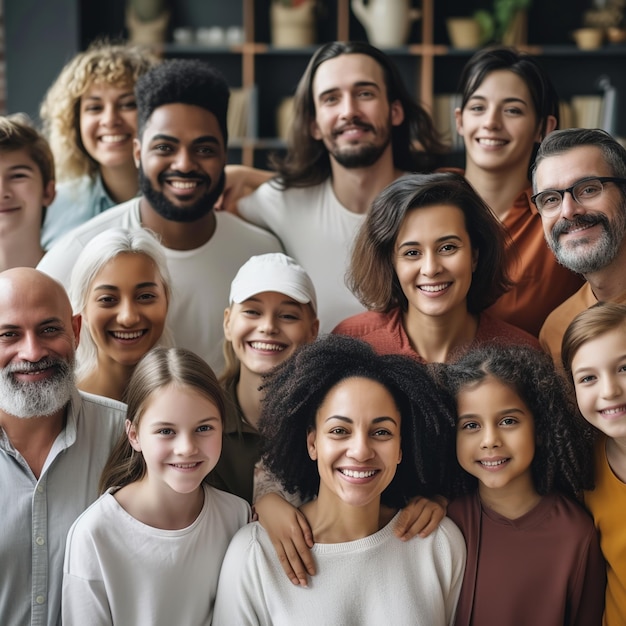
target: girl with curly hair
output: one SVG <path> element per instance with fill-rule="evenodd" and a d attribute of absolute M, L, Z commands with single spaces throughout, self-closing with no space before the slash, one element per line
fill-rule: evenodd
<path fill-rule="evenodd" d="M 468 559 L 456 619 L 456 626 L 493 623 L 494 614 L 502 624 L 525 624 L 600 625 L 604 605 L 605 569 L 593 521 L 576 500 L 584 489 L 589 489 L 593 483 L 589 429 L 576 416 L 576 410 L 565 380 L 560 377 L 548 356 L 528 348 L 485 345 L 470 352 L 452 366 L 439 366 L 445 386 L 455 395 L 457 405 L 456 444 L 450 444 L 450 465 L 453 469 L 450 494 L 454 497 L 447 512 L 464 534 L 468 551 Z"/>
<path fill-rule="evenodd" d="M 574 385 L 578 404 L 582 416 L 595 429 L 594 466 L 595 489 L 584 492 L 584 501 L 593 516 L 601 538 L 601 548 L 607 563 L 607 583 L 604 622 L 605 626 L 616 626 L 626 623 L 626 537 L 624 530 L 624 512 L 626 508 L 626 304 L 609 302 L 599 303 L 577 315 L 567 329 L 563 337 L 562 352 L 563 365 Z"/>
<path fill-rule="evenodd" d="M 439 487 L 439 472 L 445 462 L 432 444 L 453 416 L 451 405 L 443 400 L 424 366 L 402 356 L 377 356 L 366 344 L 349 338 L 329 336 L 300 348 L 293 357 L 277 367 L 264 385 L 265 397 L 259 428 L 264 440 L 264 463 L 290 493 L 299 493 L 307 502 L 299 507 L 317 539 L 312 551 L 319 570 L 310 588 L 289 583 L 267 532 L 256 522 L 242 529 L 233 539 L 222 566 L 213 624 L 358 624 L 365 626 L 384 623 L 441 625 L 452 624 L 465 560 L 465 549 L 458 529 L 446 518 L 430 536 L 401 543 L 392 533 L 399 509 L 416 493 L 435 493 Z"/>
<path fill-rule="evenodd" d="M 156 63 L 157 59 L 143 48 L 97 41 L 85 51 L 78 54 L 65 66 L 45 96 L 40 113 L 54 157 L 57 177 L 57 197 L 48 210 L 42 230 L 42 244 L 46 250 L 65 232 L 119 203 L 129 200 L 138 194 L 139 187 L 137 171 L 133 158 L 133 142 L 137 133 L 137 119 L 134 87 L 136 80 Z"/>

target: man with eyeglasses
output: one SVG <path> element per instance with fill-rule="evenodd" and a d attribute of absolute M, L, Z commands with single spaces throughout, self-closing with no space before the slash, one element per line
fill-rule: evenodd
<path fill-rule="evenodd" d="M 561 344 L 564 331 L 577 314 L 600 301 L 626 302 L 626 150 L 606 132 L 598 129 L 567 129 L 550 133 L 541 144 L 533 168 L 532 179 L 534 194 L 531 199 L 541 216 L 546 240 L 559 263 L 571 270 L 583 275 L 587 281 L 582 288 L 553 311 L 545 321 L 539 336 L 542 346 L 552 357 L 557 364 L 561 364 Z"/>

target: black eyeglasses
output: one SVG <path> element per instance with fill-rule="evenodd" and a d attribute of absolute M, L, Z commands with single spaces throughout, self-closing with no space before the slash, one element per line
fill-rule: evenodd
<path fill-rule="evenodd" d="M 560 210 L 565 195 L 568 191 L 577 203 L 584 206 L 591 204 L 604 191 L 604 183 L 626 184 L 626 179 L 615 177 L 588 177 L 580 180 L 570 187 L 562 190 L 554 189 L 549 189 L 538 193 L 532 196 L 531 200 L 541 215 L 547 217 L 554 217 Z"/>

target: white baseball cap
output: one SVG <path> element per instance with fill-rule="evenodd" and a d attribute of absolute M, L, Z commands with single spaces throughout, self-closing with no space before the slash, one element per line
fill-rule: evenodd
<path fill-rule="evenodd" d="M 290 257 L 280 253 L 270 253 L 262 255 L 253 256 L 241 267 L 231 284 L 229 302 L 240 303 L 259 293 L 271 291 L 284 294 L 302 304 L 310 304 L 316 314 L 317 306 L 315 288 L 307 272 Z"/>

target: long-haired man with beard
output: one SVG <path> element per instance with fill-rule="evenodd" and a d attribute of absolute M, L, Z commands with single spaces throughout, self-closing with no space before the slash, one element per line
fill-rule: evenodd
<path fill-rule="evenodd" d="M 288 139 L 286 155 L 273 161 L 277 176 L 240 201 L 236 210 L 245 219 L 276 234 L 284 246 L 286 253 L 298 261 L 312 278 L 318 295 L 318 313 L 322 331 L 329 331 L 346 317 L 362 311 L 362 306 L 345 285 L 344 278 L 353 241 L 373 200 L 382 189 L 406 172 L 422 171 L 434 165 L 433 156 L 444 151 L 429 115 L 410 95 L 395 64 L 387 54 L 364 42 L 329 42 L 315 52 L 298 84 L 294 99 L 294 118 Z"/>

